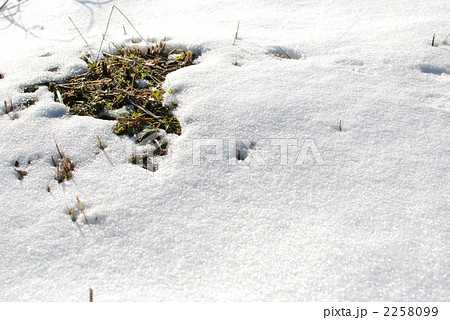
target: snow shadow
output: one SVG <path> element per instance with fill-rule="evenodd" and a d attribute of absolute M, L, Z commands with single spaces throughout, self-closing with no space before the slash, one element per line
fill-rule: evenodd
<path fill-rule="evenodd" d="M 448 69 L 441 67 L 435 66 L 428 64 L 420 64 L 419 67 L 420 71 L 424 73 L 439 75 L 446 74 L 450 74 L 450 72 Z"/>

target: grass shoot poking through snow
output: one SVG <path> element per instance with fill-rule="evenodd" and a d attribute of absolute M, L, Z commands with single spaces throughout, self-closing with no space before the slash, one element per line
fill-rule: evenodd
<path fill-rule="evenodd" d="M 104 150 L 106 146 L 104 146 L 99 136 L 97 136 L 97 141 L 100 149 L 103 150 Z"/>
<path fill-rule="evenodd" d="M 88 220 L 85 213 L 84 209 L 79 198 L 77 197 L 79 196 L 76 197 L 78 205 L 82 214 L 83 214 L 86 224 L 88 224 Z"/>
<path fill-rule="evenodd" d="M 66 180 L 70 180 L 72 177 L 72 173 L 75 167 L 75 166 L 69 157 L 65 156 L 61 151 L 59 147 L 58 143 L 55 142 L 59 157 L 57 161 L 52 155 L 52 161 L 55 167 L 56 167 L 55 174 L 56 172 L 55 180 L 57 180 L 59 184 Z"/>

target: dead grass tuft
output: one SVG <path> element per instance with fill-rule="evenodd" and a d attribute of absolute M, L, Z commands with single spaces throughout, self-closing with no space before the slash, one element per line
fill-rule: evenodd
<path fill-rule="evenodd" d="M 88 63 L 89 69 L 87 73 L 74 76 L 65 83 L 48 85 L 52 91 L 60 93 L 61 101 L 69 107 L 72 114 L 94 117 L 109 120 L 118 120 L 117 124 L 114 129 L 115 134 L 131 136 L 149 127 L 165 129 L 168 133 L 181 134 L 181 129 L 178 121 L 172 114 L 171 106 L 163 105 L 163 98 L 164 92 L 162 85 L 168 73 L 193 63 L 194 55 L 191 51 L 178 52 L 176 58 L 168 58 L 176 52 L 166 52 L 166 43 L 160 42 L 144 51 L 134 48 L 116 48 L 117 54 L 105 54 L 107 58 L 97 63 Z M 117 116 L 113 111 L 127 106 L 133 111 Z"/>
<path fill-rule="evenodd" d="M 177 48 L 171 51 L 167 51 L 165 42 L 158 42 L 144 50 L 128 47 L 120 48 L 116 46 L 115 54 L 104 53 L 105 59 L 97 62 L 91 62 L 89 55 L 82 58 L 89 65 L 86 73 L 73 76 L 64 83 L 50 83 L 48 88 L 56 94 L 54 99 L 68 106 L 72 114 L 116 121 L 113 131 L 118 135 L 126 135 L 130 137 L 139 137 L 135 142 L 140 142 L 155 132 L 163 130 L 167 133 L 181 134 L 181 125 L 172 112 L 176 104 L 168 105 L 163 102 L 164 90 L 162 86 L 167 74 L 194 63 L 195 56 L 192 51 L 182 51 Z M 58 181 L 70 178 L 69 172 L 57 170 Z M 98 137 L 99 149 L 105 148 Z M 53 159 L 56 168 L 61 166 L 60 161 L 57 162 Z M 59 158 L 64 159 L 61 153 Z"/>
<path fill-rule="evenodd" d="M 59 184 L 66 180 L 70 180 L 72 177 L 75 166 L 69 157 L 65 156 L 64 155 L 61 151 L 59 147 L 58 143 L 55 142 L 59 157 L 57 161 L 52 155 L 52 162 L 56 168 L 55 171 L 56 175 L 54 180 L 57 180 Z"/>

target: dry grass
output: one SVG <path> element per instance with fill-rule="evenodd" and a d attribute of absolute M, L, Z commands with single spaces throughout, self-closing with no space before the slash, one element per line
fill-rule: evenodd
<path fill-rule="evenodd" d="M 28 173 L 27 171 L 22 170 L 15 168 L 14 169 L 17 174 L 18 174 L 18 178 L 19 180 L 23 180 L 24 178 Z"/>
<path fill-rule="evenodd" d="M 5 100 L 4 102 L 5 108 L 5 113 L 7 114 L 11 112 L 12 110 L 13 112 L 14 107 L 12 103 L 12 98 L 9 98 L 9 104 L 8 106 L 8 101 Z"/>
<path fill-rule="evenodd" d="M 79 196 L 76 196 L 77 202 L 79 206 L 80 210 L 84 217 L 86 224 L 88 224 L 88 220 L 83 207 L 79 198 L 77 197 Z"/>
<path fill-rule="evenodd" d="M 181 134 L 181 125 L 172 112 L 176 104 L 170 105 L 163 103 L 164 90 L 162 86 L 168 73 L 193 64 L 195 57 L 193 51 L 182 51 L 177 48 L 171 51 L 166 50 L 166 45 L 163 41 L 154 44 L 143 51 L 139 49 L 126 47 L 122 48 L 116 47 L 116 54 L 104 53 L 105 59 L 101 61 L 92 63 L 89 56 L 83 56 L 89 68 L 85 74 L 75 75 L 64 83 L 49 83 L 49 89 L 55 93 L 55 100 L 68 106 L 72 114 L 116 121 L 114 128 L 114 134 L 134 137 L 139 144 L 158 131 L 164 131 L 168 133 Z M 71 178 L 71 164 L 60 154 L 60 160 L 52 159 L 57 170 L 57 181 L 63 181 Z M 156 138 L 152 142 L 159 147 L 152 151 L 152 155 L 163 155 L 167 153 L 167 143 Z M 154 171 L 156 167 L 147 165 L 148 155 L 134 155 L 131 162 L 141 164 L 145 168 Z M 102 151 L 105 147 L 98 136 L 97 141 Z M 114 112 L 121 108 L 121 113 Z"/>
<path fill-rule="evenodd" d="M 79 210 L 68 207 L 66 207 L 66 209 L 73 222 L 76 222 L 81 212 L 82 216 L 83 214 L 84 221 L 86 224 L 90 224 L 86 215 L 85 209 L 82 204 L 78 196 L 76 196 L 76 198 Z M 95 219 L 97 222 L 98 218 L 97 215 L 95 215 Z"/>
<path fill-rule="evenodd" d="M 15 161 L 14 167 L 15 166 L 14 170 L 17 175 L 17 177 L 19 180 L 23 180 L 25 176 L 29 175 L 28 174 L 28 172 L 24 170 L 20 170 L 19 167 L 20 166 L 19 161 Z"/>
<path fill-rule="evenodd" d="M 144 50 L 128 47 L 119 48 L 113 43 L 115 47 L 114 53 L 102 53 L 105 57 L 102 61 L 91 62 L 91 55 L 86 55 L 81 58 L 88 64 L 88 71 L 83 74 L 77 74 L 62 83 L 40 83 L 40 85 L 48 85 L 49 89 L 55 94 L 55 100 L 69 107 L 70 113 L 75 115 L 88 116 L 105 120 L 117 121 L 113 130 L 116 135 L 126 135 L 133 138 L 138 143 L 144 142 L 153 134 L 159 131 L 172 134 L 181 135 L 181 125 L 172 110 L 178 105 L 173 102 L 171 104 L 163 103 L 164 90 L 162 85 L 167 75 L 179 69 L 193 64 L 195 57 L 193 51 L 181 51 L 178 47 L 170 51 L 166 49 L 166 44 L 162 41 L 152 44 L 144 40 L 149 46 Z M 74 164 L 60 153 L 58 161 L 52 157 L 53 164 L 56 168 L 56 180 L 60 182 L 71 179 Z M 160 146 L 157 151 L 157 155 L 163 155 L 167 153 L 167 143 L 153 140 L 154 144 Z M 24 93 L 34 93 L 38 88 L 37 84 L 21 87 Z M 5 101 L 5 112 L 8 113 L 18 108 Z M 35 101 L 31 99 L 23 103 L 22 107 L 32 105 Z M 106 147 L 97 136 L 99 147 L 102 151 Z M 158 136 L 165 136 L 162 132 Z"/>
<path fill-rule="evenodd" d="M 36 103 L 37 100 L 32 98 L 27 99 L 24 101 L 20 103 L 13 104 L 12 98 L 10 97 L 8 101 L 4 101 L 5 110 L 5 114 L 8 114 L 13 113 L 12 119 L 14 120 L 17 119 L 17 112 L 29 107 L 30 106 Z"/>
<path fill-rule="evenodd" d="M 131 157 L 131 163 L 134 164 L 138 165 L 143 168 L 151 171 L 155 172 L 158 168 L 157 164 L 153 162 L 153 158 L 147 153 L 143 153 L 145 154 L 136 154 Z"/>
<path fill-rule="evenodd" d="M 77 219 L 78 218 L 73 209 L 72 209 L 68 207 L 66 208 L 68 213 L 71 218 L 71 219 L 74 223 Z"/>
<path fill-rule="evenodd" d="M 52 155 L 52 162 L 55 167 L 56 167 L 55 172 L 56 173 L 55 178 L 58 182 L 59 183 L 61 183 L 72 178 L 73 173 L 72 173 L 75 168 L 75 166 L 69 157 L 65 156 L 61 151 L 59 147 L 58 143 L 55 142 L 59 157 L 57 161 Z"/>
<path fill-rule="evenodd" d="M 239 148 L 237 148 L 237 151 L 236 156 L 238 160 L 244 160 L 241 153 L 241 149 Z"/>
<path fill-rule="evenodd" d="M 237 27 L 235 35 L 233 42 L 233 46 L 234 46 L 236 41 L 238 38 L 238 34 L 240 25 L 240 21 L 238 21 Z"/>
<path fill-rule="evenodd" d="M 145 52 L 132 48 L 116 48 L 117 54 L 105 54 L 107 58 L 97 63 L 90 63 L 87 56 L 83 59 L 88 62 L 89 68 L 87 73 L 80 75 L 76 75 L 67 82 L 58 84 L 50 83 L 49 88 L 57 94 L 58 99 L 68 106 L 72 114 L 90 116 L 107 120 L 118 120 L 117 124 L 114 129 L 115 134 L 132 136 L 148 128 L 163 129 L 169 133 L 181 134 L 181 128 L 179 122 L 172 114 L 172 107 L 162 103 L 164 92 L 162 85 L 168 73 L 193 63 L 194 56 L 192 52 L 167 52 L 165 43 L 159 42 Z M 110 111 L 120 109 L 125 106 L 131 107 L 135 110 L 121 116 L 114 116 Z M 170 54 L 178 54 L 177 59 L 169 59 Z"/>

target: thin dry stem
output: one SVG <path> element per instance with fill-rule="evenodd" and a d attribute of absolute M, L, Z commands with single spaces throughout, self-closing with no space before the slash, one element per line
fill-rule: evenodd
<path fill-rule="evenodd" d="M 84 217 L 86 224 L 88 224 L 88 220 L 83 207 L 79 198 L 78 197 L 77 195 L 76 197 L 80 210 L 82 213 Z"/>
<path fill-rule="evenodd" d="M 73 20 L 72 20 L 69 15 L 69 17 L 68 17 L 71 22 L 77 31 L 88 47 L 90 51 L 91 55 L 92 57 L 93 55 L 93 53 L 92 49 L 89 44 L 84 37 L 81 32 L 75 24 Z"/>
<path fill-rule="evenodd" d="M 237 41 L 239 29 L 240 23 L 240 21 L 238 21 L 237 28 L 233 42 L 233 47 L 235 44 L 236 39 Z"/>

